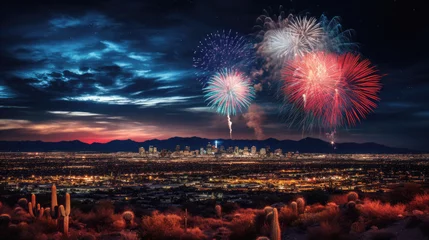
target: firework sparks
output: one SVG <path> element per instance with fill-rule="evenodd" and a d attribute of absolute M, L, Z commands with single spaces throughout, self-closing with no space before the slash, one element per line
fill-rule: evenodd
<path fill-rule="evenodd" d="M 338 56 L 331 53 L 316 52 L 308 54 L 289 63 L 285 68 L 283 72 L 285 83 L 283 87 L 284 94 L 286 94 L 289 101 L 305 112 L 321 119 L 323 125 L 332 129 L 343 124 L 354 125 L 372 111 L 376 107 L 376 103 L 379 99 L 377 95 L 381 87 L 380 82 L 381 77 L 368 60 L 364 60 L 358 55 L 350 54 L 346 54 Z"/>
<path fill-rule="evenodd" d="M 240 72 L 230 69 L 224 69 L 211 77 L 203 91 L 204 91 L 206 100 L 209 106 L 214 109 L 219 113 L 228 117 L 228 125 L 230 129 L 230 136 L 232 139 L 232 124 L 230 117 L 248 108 L 255 95 L 255 92 L 251 84 L 245 76 Z"/>
<path fill-rule="evenodd" d="M 220 70 L 226 68 L 239 68 L 248 66 L 252 61 L 252 45 L 245 37 L 241 36 L 237 33 L 232 33 L 231 30 L 227 31 L 223 30 L 224 31 L 218 31 L 207 35 L 203 41 L 201 41 L 194 52 L 193 62 L 193 66 L 199 70 L 196 74 L 200 81 L 204 80 Z"/>

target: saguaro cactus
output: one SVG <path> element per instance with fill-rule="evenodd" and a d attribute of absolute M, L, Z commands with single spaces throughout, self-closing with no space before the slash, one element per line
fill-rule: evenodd
<path fill-rule="evenodd" d="M 66 235 L 68 235 L 69 225 L 69 218 L 71 210 L 70 198 L 70 194 L 68 193 L 67 192 L 65 198 L 66 196 L 65 202 L 66 206 L 65 209 L 63 205 L 60 205 L 59 210 L 63 219 L 63 233 Z"/>
<path fill-rule="evenodd" d="M 41 208 L 40 204 L 37 204 L 36 200 L 36 196 L 37 195 L 33 194 L 31 196 L 31 202 L 28 203 L 28 210 L 30 215 L 34 218 L 41 218 L 44 214 L 44 208 Z"/>
<path fill-rule="evenodd" d="M 11 221 L 11 216 L 8 214 L 1 214 L 0 217 L 0 230 L 3 227 L 8 227 Z"/>
<path fill-rule="evenodd" d="M 216 213 L 217 217 L 222 218 L 222 209 L 220 205 L 216 205 L 215 208 Z"/>
<path fill-rule="evenodd" d="M 303 198 L 299 198 L 295 201 L 297 202 L 298 212 L 299 214 L 303 214 L 305 210 L 305 200 Z"/>
<path fill-rule="evenodd" d="M 134 218 L 135 216 L 133 212 L 131 211 L 126 211 L 122 213 L 122 217 L 124 221 L 125 222 L 127 227 L 130 227 L 134 225 Z"/>
<path fill-rule="evenodd" d="M 281 240 L 281 234 L 278 217 L 278 212 L 276 208 L 274 208 L 272 214 L 271 231 L 271 240 Z"/>
<path fill-rule="evenodd" d="M 298 215 L 298 207 L 297 202 L 293 201 L 290 203 L 290 207 L 294 215 Z"/>
<path fill-rule="evenodd" d="M 348 202 L 352 201 L 356 202 L 357 201 L 359 197 L 357 193 L 352 191 L 351 193 L 350 191 L 347 195 L 347 200 Z"/>
<path fill-rule="evenodd" d="M 60 214 L 59 211 L 57 199 L 57 190 L 55 184 L 53 184 L 51 188 L 51 206 L 50 210 L 52 219 L 55 219 L 55 222 L 57 222 L 57 220 Z"/>

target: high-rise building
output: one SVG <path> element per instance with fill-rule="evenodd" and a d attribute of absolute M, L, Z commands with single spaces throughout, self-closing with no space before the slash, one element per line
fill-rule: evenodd
<path fill-rule="evenodd" d="M 256 155 L 257 150 L 256 146 L 252 146 L 251 149 L 251 155 Z"/>
<path fill-rule="evenodd" d="M 154 149 L 152 145 L 150 145 L 149 148 L 149 154 L 153 154 L 153 151 Z"/>
<path fill-rule="evenodd" d="M 189 146 L 185 146 L 185 151 L 190 151 L 190 147 Z"/>
<path fill-rule="evenodd" d="M 200 149 L 200 155 L 204 155 L 204 148 L 202 146 Z"/>
<path fill-rule="evenodd" d="M 249 151 L 248 147 L 246 145 L 243 150 L 243 155 L 248 156 L 250 154 Z"/>
<path fill-rule="evenodd" d="M 139 155 L 144 155 L 145 154 L 145 150 L 144 147 L 140 147 L 139 150 Z"/>
<path fill-rule="evenodd" d="M 221 153 L 225 152 L 225 148 L 222 144 L 220 147 L 220 151 Z"/>
<path fill-rule="evenodd" d="M 207 154 L 212 154 L 212 147 L 210 143 L 211 142 L 209 142 L 206 148 Z"/>
<path fill-rule="evenodd" d="M 153 153 L 157 153 L 157 147 L 153 147 Z"/>
<path fill-rule="evenodd" d="M 278 148 L 280 149 L 276 149 L 274 153 L 276 153 L 274 154 L 278 156 L 282 155 L 282 149 Z"/>
<path fill-rule="evenodd" d="M 239 147 L 237 146 L 235 146 L 234 149 L 234 154 L 237 155 L 238 155 L 239 151 Z"/>
<path fill-rule="evenodd" d="M 178 152 L 180 152 L 180 145 L 176 145 L 175 151 Z"/>
<path fill-rule="evenodd" d="M 227 153 L 232 154 L 234 151 L 233 147 L 228 147 L 227 152 Z"/>
<path fill-rule="evenodd" d="M 265 148 L 261 148 L 260 151 L 260 156 L 265 156 L 266 154 L 266 149 Z"/>

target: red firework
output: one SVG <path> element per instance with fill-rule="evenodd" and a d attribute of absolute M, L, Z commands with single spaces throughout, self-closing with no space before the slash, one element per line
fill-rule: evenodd
<path fill-rule="evenodd" d="M 381 88 L 380 81 L 381 77 L 376 69 L 369 60 L 363 59 L 358 55 L 348 53 L 339 56 L 331 53 L 317 52 L 307 54 L 288 63 L 283 70 L 284 84 L 283 91 L 289 101 L 307 113 L 311 114 L 320 119 L 324 126 L 335 128 L 336 126 L 345 124 L 354 125 L 368 114 L 374 110 L 379 99 L 377 95 Z"/>

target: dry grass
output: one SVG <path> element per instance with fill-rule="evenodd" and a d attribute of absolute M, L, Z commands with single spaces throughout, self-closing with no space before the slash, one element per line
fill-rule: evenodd
<path fill-rule="evenodd" d="M 405 208 L 406 206 L 402 204 L 392 205 L 389 203 L 382 203 L 379 201 L 374 201 L 366 199 L 365 202 L 359 210 L 361 214 L 365 219 L 365 220 L 370 222 L 371 225 L 375 225 L 379 227 L 384 227 L 395 221 L 399 219 L 398 215 L 403 215 L 405 212 Z"/>
<path fill-rule="evenodd" d="M 417 210 L 423 211 L 425 213 L 429 213 L 429 193 L 424 194 L 416 195 L 412 201 L 408 204 L 407 209 L 408 211 Z"/>

